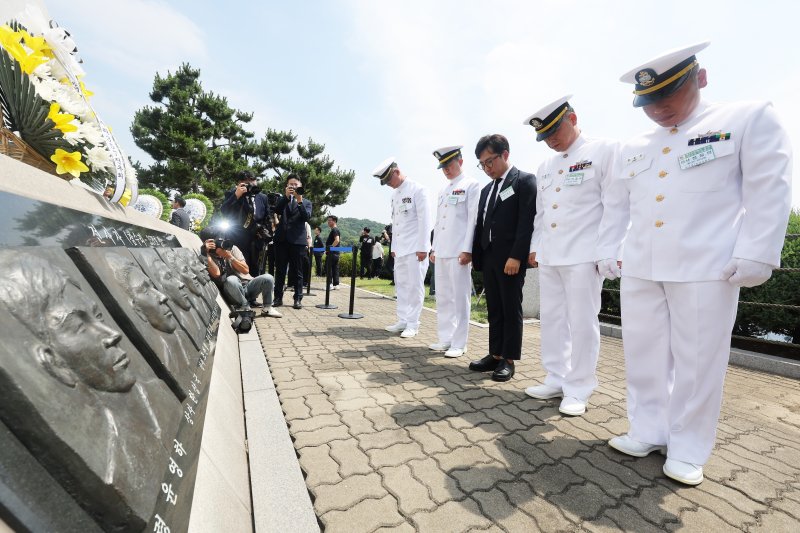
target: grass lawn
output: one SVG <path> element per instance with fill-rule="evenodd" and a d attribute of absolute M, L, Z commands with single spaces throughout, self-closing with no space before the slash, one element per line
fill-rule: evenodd
<path fill-rule="evenodd" d="M 356 287 L 392 297 L 395 297 L 395 286 L 390 284 L 391 281 L 377 278 L 369 279 L 356 279 Z M 481 299 L 480 303 L 477 303 L 477 296 L 472 297 L 471 320 L 481 323 L 488 323 L 485 298 Z M 428 295 L 429 287 L 425 286 L 425 293 L 424 306 L 432 309 L 436 309 L 436 304 L 435 297 Z M 349 284 L 349 278 L 341 280 Z M 322 278 L 316 278 L 315 281 L 323 281 Z"/>

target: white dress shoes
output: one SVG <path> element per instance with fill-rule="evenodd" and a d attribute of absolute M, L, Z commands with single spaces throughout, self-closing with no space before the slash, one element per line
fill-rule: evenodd
<path fill-rule="evenodd" d="M 532 386 L 525 389 L 525 393 L 529 396 L 538 399 L 549 399 L 564 396 L 561 388 L 543 384 L 536 386 Z"/>
<path fill-rule="evenodd" d="M 438 352 L 446 352 L 450 347 L 450 343 L 435 343 L 430 345 L 429 344 L 429 349 Z"/>
<path fill-rule="evenodd" d="M 681 483 L 692 486 L 700 484 L 704 479 L 702 466 L 667 458 L 662 470 L 666 476 Z"/>
<path fill-rule="evenodd" d="M 566 415 L 573 416 L 578 416 L 583 415 L 586 411 L 586 402 L 570 396 L 565 396 L 562 400 L 559 407 L 559 412 Z"/>
<path fill-rule="evenodd" d="M 653 452 L 654 451 L 659 451 L 663 456 L 666 452 L 666 446 L 646 443 L 633 439 L 627 434 L 626 435 L 615 437 L 608 441 L 609 446 L 621 452 L 634 457 L 644 457 Z"/>
<path fill-rule="evenodd" d="M 404 331 L 406 328 L 406 324 L 401 322 L 397 323 L 389 326 L 387 326 L 384 328 L 386 331 L 394 333 L 398 333 Z"/>
<path fill-rule="evenodd" d="M 418 330 L 410 328 L 405 328 L 400 335 L 400 337 L 405 338 L 411 338 L 416 336 L 418 332 Z"/>
<path fill-rule="evenodd" d="M 449 348 L 444 354 L 445 357 L 452 358 L 456 358 L 462 356 L 465 352 L 466 354 L 466 350 L 465 348 L 461 349 L 457 348 Z"/>

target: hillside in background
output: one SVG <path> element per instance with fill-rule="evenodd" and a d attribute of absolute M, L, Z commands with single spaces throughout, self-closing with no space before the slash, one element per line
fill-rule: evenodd
<path fill-rule="evenodd" d="M 342 218 L 338 219 L 338 224 L 341 234 L 341 245 L 348 246 L 357 243 L 363 227 L 369 227 L 373 236 L 379 237 L 384 228 L 389 223 L 383 223 L 368 219 L 348 218 Z M 324 223 L 319 226 L 321 227 L 323 240 L 327 238 L 329 228 Z"/>

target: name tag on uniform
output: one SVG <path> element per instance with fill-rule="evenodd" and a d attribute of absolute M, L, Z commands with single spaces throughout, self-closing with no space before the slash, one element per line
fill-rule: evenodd
<path fill-rule="evenodd" d="M 571 172 L 565 176 L 563 184 L 566 186 L 574 186 L 579 185 L 583 182 L 584 176 L 584 172 Z"/>
<path fill-rule="evenodd" d="M 515 194 L 513 189 L 514 188 L 510 187 L 499 193 L 499 196 L 502 201 L 504 201 Z"/>
<path fill-rule="evenodd" d="M 458 202 L 459 198 L 460 197 L 454 194 L 452 194 L 448 196 L 447 201 L 450 205 L 456 205 Z"/>
<path fill-rule="evenodd" d="M 682 170 L 684 170 L 698 166 L 714 160 L 715 156 L 713 146 L 709 145 L 704 145 L 699 148 L 685 153 L 679 156 L 679 165 Z"/>

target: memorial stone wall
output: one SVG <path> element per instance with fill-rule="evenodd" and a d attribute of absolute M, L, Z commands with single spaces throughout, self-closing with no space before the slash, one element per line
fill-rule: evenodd
<path fill-rule="evenodd" d="M 0 452 L 0 520 L 13 529 L 37 531 L 147 531 L 170 532 L 205 529 L 202 520 L 193 516 L 194 500 L 199 462 L 213 460 L 214 452 L 202 453 L 205 420 L 219 338 L 231 345 L 226 316 L 224 335 L 220 336 L 221 300 L 197 252 L 200 243 L 196 236 L 109 202 L 100 196 L 0 155 Z M 228 378 L 216 377 L 216 389 L 235 400 L 237 373 L 228 371 Z M 227 478 L 237 494 L 248 494 L 247 478 Z M 243 441 L 232 459 L 246 460 Z M 203 498 L 214 497 L 214 488 L 202 487 Z M 229 416 L 242 416 L 240 402 Z"/>

